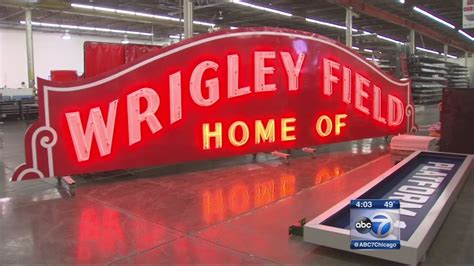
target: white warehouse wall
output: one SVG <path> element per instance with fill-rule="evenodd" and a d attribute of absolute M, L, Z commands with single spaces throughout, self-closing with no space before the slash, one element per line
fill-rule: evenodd
<path fill-rule="evenodd" d="M 42 78 L 49 79 L 50 74 L 50 70 L 76 70 L 79 74 L 83 74 L 83 45 L 85 41 L 93 41 L 119 43 L 122 38 L 116 38 L 93 36 L 71 34 L 71 40 L 61 40 L 62 33 L 53 33 L 33 31 L 33 43 L 34 57 L 35 75 Z M 26 46 L 26 35 L 24 30 L 0 29 L 0 87 L 17 88 L 21 86 L 21 82 L 28 84 L 27 71 Z M 137 41 L 129 38 L 131 43 L 135 43 L 144 44 L 144 41 Z"/>

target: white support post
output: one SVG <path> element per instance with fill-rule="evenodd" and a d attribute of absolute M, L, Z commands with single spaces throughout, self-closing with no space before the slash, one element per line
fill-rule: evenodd
<path fill-rule="evenodd" d="M 346 10 L 346 20 L 345 18 L 346 30 L 345 38 L 346 46 L 348 46 L 350 48 L 352 48 L 352 7 L 347 7 Z"/>
<path fill-rule="evenodd" d="M 193 4 L 192 0 L 183 0 L 183 4 L 184 24 L 184 37 L 185 39 L 190 38 L 193 36 Z"/>
<path fill-rule="evenodd" d="M 444 47 L 444 59 L 446 63 L 448 56 L 448 45 L 446 44 L 445 43 L 443 49 Z"/>
<path fill-rule="evenodd" d="M 28 81 L 28 87 L 31 88 L 35 88 L 35 80 L 34 65 L 33 44 L 32 28 L 31 19 L 31 9 L 25 9 L 25 15 L 26 37 L 27 59 Z"/>
<path fill-rule="evenodd" d="M 409 47 L 410 55 L 414 55 L 416 51 L 416 44 L 415 42 L 416 36 L 415 32 L 416 33 L 414 29 L 410 29 L 409 38 Z"/>
<path fill-rule="evenodd" d="M 465 57 L 464 55 L 465 62 L 465 66 L 468 67 L 468 53 L 469 52 L 465 51 Z"/>
<path fill-rule="evenodd" d="M 151 44 L 154 45 L 154 26 L 152 23 L 151 28 L 151 35 L 152 33 L 151 38 Z"/>

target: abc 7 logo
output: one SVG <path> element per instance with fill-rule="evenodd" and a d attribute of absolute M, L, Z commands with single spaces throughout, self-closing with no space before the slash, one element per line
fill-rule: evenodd
<path fill-rule="evenodd" d="M 370 232 L 371 235 L 378 238 L 383 238 L 391 234 L 393 230 L 393 222 L 390 216 L 384 213 L 378 212 L 371 216 L 370 218 L 366 217 L 361 217 L 357 219 L 355 224 L 355 228 L 358 232 L 362 234 L 366 234 Z"/>

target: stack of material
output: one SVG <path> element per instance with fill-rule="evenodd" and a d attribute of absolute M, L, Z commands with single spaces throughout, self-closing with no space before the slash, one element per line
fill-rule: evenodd
<path fill-rule="evenodd" d="M 463 66 L 453 63 L 449 63 L 447 64 L 448 70 L 448 86 L 451 88 L 468 88 L 469 86 L 469 70 L 467 67 Z"/>
<path fill-rule="evenodd" d="M 415 55 L 409 58 L 409 70 L 412 82 L 412 92 L 414 103 L 418 105 L 426 105 L 438 103 L 441 101 L 442 89 L 446 87 L 447 83 L 446 77 L 448 68 L 445 66 L 445 62 L 441 60 L 432 57 Z"/>
<path fill-rule="evenodd" d="M 429 136 L 436 137 L 440 137 L 441 125 L 441 123 L 439 122 L 435 124 L 433 124 L 433 125 L 429 127 L 428 132 L 429 130 Z"/>
<path fill-rule="evenodd" d="M 418 150 L 431 151 L 436 151 L 439 149 L 438 144 L 439 138 L 435 137 L 428 136 L 406 135 L 399 135 L 392 138 L 390 145 L 391 154 L 393 155 L 395 162 L 401 161 L 401 160 L 409 155 L 414 151 Z"/>
<path fill-rule="evenodd" d="M 4 135 L 2 131 L 0 131 L 0 149 L 4 148 L 3 147 L 3 135 Z M 0 122 L 0 126 L 4 125 L 3 124 L 3 122 Z"/>
<path fill-rule="evenodd" d="M 440 137 L 441 124 L 440 122 L 436 122 L 438 123 L 427 125 L 418 125 L 418 129 L 417 132 L 427 132 L 429 136 L 434 137 Z"/>
<path fill-rule="evenodd" d="M 391 141 L 390 146 L 392 150 L 405 150 L 410 151 L 421 150 L 430 151 L 437 150 L 437 146 L 438 138 L 434 137 L 426 136 L 408 135 L 400 135 L 393 137 Z"/>

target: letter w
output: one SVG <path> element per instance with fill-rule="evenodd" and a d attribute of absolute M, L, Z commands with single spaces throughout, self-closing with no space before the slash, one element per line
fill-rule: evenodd
<path fill-rule="evenodd" d="M 90 110 L 85 133 L 83 127 L 79 112 L 65 113 L 66 117 L 76 153 L 79 162 L 89 160 L 93 135 L 95 136 L 101 157 L 110 154 L 112 146 L 116 114 L 118 99 L 109 104 L 108 117 L 105 126 L 102 113 L 99 107 L 93 108 Z"/>

